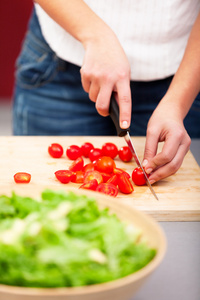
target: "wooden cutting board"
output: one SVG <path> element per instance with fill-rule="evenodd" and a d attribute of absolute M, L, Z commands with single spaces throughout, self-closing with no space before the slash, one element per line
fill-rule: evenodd
<path fill-rule="evenodd" d="M 0 194 L 10 194 L 13 190 L 24 195 L 31 196 L 33 192 L 40 191 L 47 187 L 54 189 L 66 190 L 67 188 L 77 190 L 79 185 L 74 183 L 62 184 L 55 179 L 54 172 L 60 169 L 67 169 L 72 162 L 66 156 L 66 150 L 68 146 L 75 144 L 80 146 L 85 142 L 91 142 L 96 147 L 100 147 L 106 142 L 113 142 L 119 147 L 126 145 L 123 138 L 115 137 L 90 137 L 84 136 L 78 137 L 52 137 L 35 136 L 31 137 L 14 137 L 12 136 L 6 137 L 0 136 Z M 134 186 L 134 193 L 127 195 L 119 193 L 119 195 L 115 198 L 116 202 L 123 202 L 125 205 L 134 207 L 151 215 L 158 221 L 200 221 L 200 168 L 190 151 L 186 156 L 182 165 L 177 173 L 157 183 L 155 183 L 153 187 L 159 198 L 159 202 L 154 198 L 147 186 Z M 51 143 L 60 143 L 63 147 L 65 152 L 62 158 L 58 159 L 54 159 L 50 157 L 47 151 L 48 147 Z M 29 172 L 32 176 L 32 181 L 28 184 L 16 184 L 13 179 L 13 175 L 20 171 Z M 140 159 L 142 160 L 145 142 L 145 138 L 141 137 L 132 138 Z M 132 171 L 136 166 L 135 162 L 123 163 L 119 158 L 115 158 L 116 166 L 124 169 L 131 175 Z M 85 163 L 90 162 L 86 158 Z"/>

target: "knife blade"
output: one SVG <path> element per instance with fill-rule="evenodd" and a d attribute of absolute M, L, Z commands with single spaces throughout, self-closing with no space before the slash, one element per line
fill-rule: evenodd
<path fill-rule="evenodd" d="M 158 200 L 159 200 L 151 184 L 150 183 L 148 178 L 145 172 L 139 159 L 135 149 L 131 140 L 129 132 L 130 132 L 130 128 L 124 129 L 121 128 L 119 124 L 119 107 L 115 98 L 114 94 L 112 93 L 110 101 L 109 113 L 112 120 L 115 126 L 117 131 L 117 135 L 124 138 L 129 148 L 138 167 L 140 167 L 143 172 L 146 182 L 151 192 L 157 201 Z"/>

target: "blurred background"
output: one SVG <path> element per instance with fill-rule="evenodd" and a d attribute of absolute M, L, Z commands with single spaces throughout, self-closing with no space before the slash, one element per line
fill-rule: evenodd
<path fill-rule="evenodd" d="M 15 1 L 0 0 L 0 71 L 1 69 L 0 76 L 0 135 L 9 135 L 12 133 L 11 126 L 11 107 L 13 90 L 14 80 L 14 76 L 15 62 L 20 50 L 23 39 L 26 31 L 27 25 L 31 12 L 33 5 L 33 0 L 13 0 Z"/>

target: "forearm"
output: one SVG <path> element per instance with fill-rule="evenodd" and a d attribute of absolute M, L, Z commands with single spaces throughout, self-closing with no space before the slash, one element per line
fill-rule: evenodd
<path fill-rule="evenodd" d="M 184 56 L 180 65 L 174 77 L 166 95 L 163 99 L 165 103 L 173 106 L 181 119 L 184 119 L 190 108 L 195 98 L 200 90 L 200 14 L 199 14 L 193 27 L 188 41 Z"/>
<path fill-rule="evenodd" d="M 62 27 L 71 35 L 82 43 L 85 48 L 88 42 L 91 42 L 102 37 L 102 40 L 107 31 L 109 34 L 112 30 L 107 26 L 105 22 L 95 14 L 83 0 L 35 0 L 35 2 L 39 4 L 51 18 L 55 21 Z"/>

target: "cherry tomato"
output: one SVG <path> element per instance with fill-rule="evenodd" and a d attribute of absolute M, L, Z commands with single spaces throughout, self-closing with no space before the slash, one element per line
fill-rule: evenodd
<path fill-rule="evenodd" d="M 112 196 L 116 197 L 118 193 L 118 190 L 116 186 L 110 183 L 102 183 L 98 185 L 96 189 L 96 191 Z"/>
<path fill-rule="evenodd" d="M 89 153 L 93 148 L 94 150 L 94 147 L 91 143 L 87 142 L 85 142 L 81 147 L 82 155 L 87 158 L 89 157 Z"/>
<path fill-rule="evenodd" d="M 132 158 L 133 156 L 128 146 L 124 146 L 120 148 L 118 154 L 119 154 L 119 158 L 124 162 L 129 162 Z"/>
<path fill-rule="evenodd" d="M 117 167 L 116 166 L 114 161 L 111 157 L 105 156 L 103 156 L 99 158 L 96 163 L 96 170 L 100 172 L 111 173 L 113 172 L 113 168 Z"/>
<path fill-rule="evenodd" d="M 60 158 L 63 154 L 63 148 L 60 144 L 56 143 L 52 143 L 48 148 L 48 153 L 54 158 Z"/>
<path fill-rule="evenodd" d="M 83 183 L 84 181 L 84 172 L 82 171 L 78 171 L 74 172 L 75 174 L 75 176 L 70 180 L 74 183 Z"/>
<path fill-rule="evenodd" d="M 118 184 L 118 176 L 117 175 L 113 175 L 110 179 L 108 179 L 107 183 L 111 183 L 115 185 L 116 187 Z"/>
<path fill-rule="evenodd" d="M 134 169 L 132 173 L 132 179 L 135 184 L 139 186 L 145 185 L 146 183 L 145 177 L 141 168 L 138 167 Z"/>
<path fill-rule="evenodd" d="M 126 174 L 122 173 L 119 177 L 118 175 L 118 186 L 120 191 L 125 194 L 129 194 L 133 192 L 134 189 L 132 184 L 130 180 L 131 179 L 128 179 Z"/>
<path fill-rule="evenodd" d="M 86 164 L 83 168 L 83 172 L 85 172 L 85 173 L 89 171 L 94 171 L 95 169 L 95 167 L 93 163 L 90 163 Z"/>
<path fill-rule="evenodd" d="M 84 165 L 84 161 L 82 157 L 81 156 L 79 157 L 74 161 L 72 163 L 69 167 L 69 170 L 73 172 L 82 170 Z"/>
<path fill-rule="evenodd" d="M 14 177 L 14 181 L 17 183 L 29 183 L 31 179 L 31 175 L 29 173 L 23 172 L 19 172 L 15 174 Z"/>
<path fill-rule="evenodd" d="M 96 171 L 88 171 L 90 172 L 86 172 L 84 176 L 84 183 L 85 183 L 94 179 L 96 179 L 98 183 L 99 184 L 103 182 L 103 178 L 100 172 Z"/>
<path fill-rule="evenodd" d="M 101 172 L 101 174 L 103 178 L 103 182 L 107 182 L 111 177 L 112 176 L 110 172 L 110 174 L 108 173 Z"/>
<path fill-rule="evenodd" d="M 96 160 L 100 157 L 102 156 L 102 150 L 99 148 L 95 148 L 91 150 L 90 150 L 89 154 L 89 158 L 92 162 Z"/>
<path fill-rule="evenodd" d="M 113 171 L 113 173 L 117 175 L 122 175 L 120 174 L 125 173 L 128 179 L 129 179 L 132 177 L 128 174 L 130 173 L 128 173 L 122 169 L 118 168 L 114 168 Z"/>
<path fill-rule="evenodd" d="M 75 174 L 71 171 L 69 170 L 59 170 L 54 173 L 56 177 L 60 182 L 65 184 L 71 181 L 74 175 Z"/>
<path fill-rule="evenodd" d="M 92 190 L 96 190 L 96 189 L 98 185 L 98 183 L 96 179 L 92 179 L 94 180 L 91 180 L 81 185 L 79 188 Z"/>
<path fill-rule="evenodd" d="M 75 160 L 82 155 L 82 152 L 80 147 L 76 145 L 72 145 L 68 147 L 66 151 L 66 153 L 67 157 L 71 160 Z"/>
<path fill-rule="evenodd" d="M 117 156 L 118 152 L 118 150 L 117 146 L 113 143 L 105 143 L 104 145 L 103 143 L 102 150 L 102 155 L 111 157 L 113 159 Z"/>

